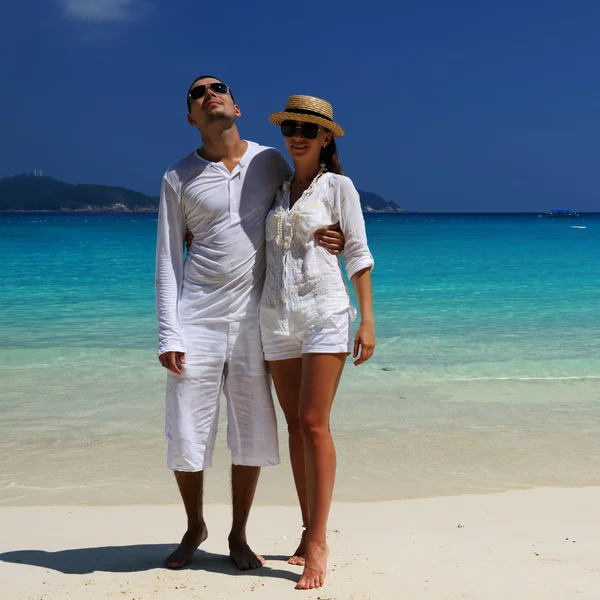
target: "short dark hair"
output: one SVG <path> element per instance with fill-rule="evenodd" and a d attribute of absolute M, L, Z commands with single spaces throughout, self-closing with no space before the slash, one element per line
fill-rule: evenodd
<path fill-rule="evenodd" d="M 196 83 L 200 80 L 208 78 L 216 79 L 218 82 L 225 83 L 220 79 L 212 75 L 201 75 L 203 76 L 196 77 L 193 82 L 189 86 L 186 98 L 187 104 L 188 114 L 191 110 L 190 93 Z M 235 104 L 235 100 L 230 88 L 229 89 L 229 93 L 233 101 Z"/>

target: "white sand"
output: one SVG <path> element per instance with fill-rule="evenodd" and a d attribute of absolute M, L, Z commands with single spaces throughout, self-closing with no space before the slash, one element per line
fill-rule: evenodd
<path fill-rule="evenodd" d="M 600 487 L 576 489 L 546 488 L 486 495 L 470 495 L 379 503 L 334 504 L 330 521 L 330 570 L 325 588 L 309 592 L 293 591 L 301 569 L 287 565 L 285 559 L 297 542 L 299 518 L 296 508 L 259 506 L 253 510 L 249 534 L 252 545 L 268 559 L 264 569 L 239 574 L 225 556 L 230 509 L 223 505 L 209 505 L 206 510 L 210 536 L 190 567 L 176 572 L 161 568 L 161 560 L 172 550 L 182 531 L 183 513 L 179 506 L 68 507 L 0 507 L 0 597 L 5 600 L 116 598 L 147 600 L 156 598 L 230 600 L 245 598 L 280 600 L 305 597 L 323 600 L 352 600 L 419 599 L 544 600 L 600 598 Z"/>

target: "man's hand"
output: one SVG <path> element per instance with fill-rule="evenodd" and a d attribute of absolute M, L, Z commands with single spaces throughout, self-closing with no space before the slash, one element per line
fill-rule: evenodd
<path fill-rule="evenodd" d="M 189 252 L 194 236 L 192 232 L 188 230 L 185 234 L 185 243 L 187 251 Z"/>
<path fill-rule="evenodd" d="M 345 238 L 343 233 L 339 227 L 339 223 L 329 225 L 328 229 L 320 229 L 316 231 L 314 235 L 319 245 L 325 247 L 331 254 L 336 255 L 343 251 L 345 246 Z"/>
<path fill-rule="evenodd" d="M 162 366 L 176 374 L 181 375 L 183 371 L 183 366 L 185 363 L 185 353 L 169 351 L 162 354 L 158 357 L 160 362 Z"/>

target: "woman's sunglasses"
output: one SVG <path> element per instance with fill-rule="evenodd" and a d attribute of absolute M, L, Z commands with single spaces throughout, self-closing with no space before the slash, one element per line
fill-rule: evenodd
<path fill-rule="evenodd" d="M 194 101 L 204 97 L 206 93 L 209 88 L 214 92 L 218 94 L 225 95 L 231 92 L 230 91 L 227 85 L 221 82 L 214 82 L 207 85 L 199 85 L 195 87 L 190 90 L 189 95 L 190 100 Z"/>
<path fill-rule="evenodd" d="M 281 123 L 281 128 L 282 134 L 286 137 L 291 137 L 296 135 L 297 131 L 300 131 L 301 136 L 307 139 L 314 139 L 317 137 L 320 127 L 316 123 L 307 122 L 297 123 L 296 121 L 286 120 Z"/>

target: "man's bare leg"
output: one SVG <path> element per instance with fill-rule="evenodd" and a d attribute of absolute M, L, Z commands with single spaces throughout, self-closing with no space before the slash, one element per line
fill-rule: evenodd
<path fill-rule="evenodd" d="M 175 471 L 175 476 L 186 512 L 188 524 L 187 529 L 178 547 L 164 562 L 164 566 L 171 569 L 179 569 L 190 563 L 195 552 L 208 535 L 203 515 L 203 472 L 187 472 Z"/>
<path fill-rule="evenodd" d="M 230 556 L 240 570 L 256 569 L 264 565 L 264 559 L 259 555 L 255 554 L 247 544 L 246 527 L 260 472 L 260 467 L 232 465 L 231 475 L 233 516 L 232 527 L 228 540 L 229 542 Z"/>

